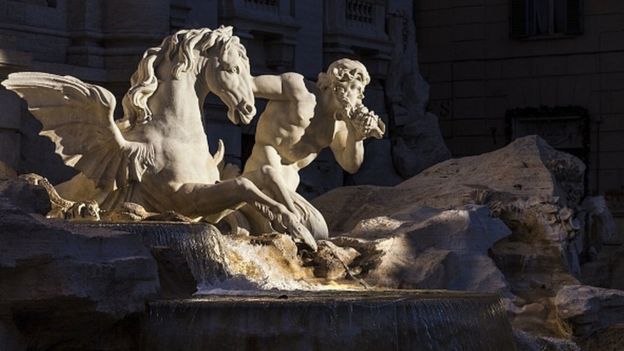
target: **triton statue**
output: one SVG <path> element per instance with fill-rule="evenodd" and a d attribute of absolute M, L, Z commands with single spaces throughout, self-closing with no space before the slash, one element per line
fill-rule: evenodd
<path fill-rule="evenodd" d="M 264 76 L 254 77 L 254 96 L 270 100 L 258 121 L 254 148 L 246 163 L 243 174 L 274 199 L 287 206 L 290 211 L 297 213 L 315 238 L 328 238 L 328 232 L 326 224 L 322 216 L 312 205 L 296 192 L 300 180 L 298 171 L 307 166 L 315 159 L 323 148 L 329 147 L 339 165 L 349 173 L 356 173 L 363 161 L 364 153 L 363 140 L 369 137 L 382 138 L 386 128 L 379 117 L 363 105 L 364 88 L 371 81 L 364 64 L 347 58 L 332 62 L 326 73 L 320 73 L 316 83 L 305 81 L 301 75 L 296 73 L 286 73 L 279 76 Z M 256 219 L 255 223 L 266 221 L 251 207 L 242 210 L 246 215 L 246 220 Z"/>

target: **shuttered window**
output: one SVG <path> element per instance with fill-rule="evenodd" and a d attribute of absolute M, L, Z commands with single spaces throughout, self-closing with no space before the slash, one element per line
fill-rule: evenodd
<path fill-rule="evenodd" d="M 510 0 L 510 37 L 515 38 L 544 37 L 566 35 L 577 35 L 582 33 L 583 17 L 583 5 L 582 0 Z"/>

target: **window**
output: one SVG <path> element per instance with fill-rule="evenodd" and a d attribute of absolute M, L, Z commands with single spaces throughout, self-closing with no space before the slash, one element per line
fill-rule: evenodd
<path fill-rule="evenodd" d="M 583 0 L 511 0 L 510 33 L 512 38 L 544 37 L 566 35 L 577 35 L 582 33 L 582 16 Z"/>

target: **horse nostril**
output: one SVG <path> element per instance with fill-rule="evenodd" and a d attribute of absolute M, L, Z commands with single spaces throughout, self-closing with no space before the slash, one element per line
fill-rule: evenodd
<path fill-rule="evenodd" d="M 245 113 L 250 114 L 253 112 L 254 112 L 254 106 L 249 104 L 245 104 L 243 108 L 243 109 Z"/>

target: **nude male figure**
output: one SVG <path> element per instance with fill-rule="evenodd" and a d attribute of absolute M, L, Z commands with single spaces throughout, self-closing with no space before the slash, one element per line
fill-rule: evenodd
<path fill-rule="evenodd" d="M 360 62 L 348 59 L 341 59 L 331 64 L 326 72 L 320 73 L 316 83 L 304 80 L 302 75 L 295 73 L 287 73 L 277 76 L 270 75 L 254 77 L 254 93 L 256 97 L 269 99 L 268 103 L 257 124 L 255 144 L 250 157 L 247 161 L 242 175 L 253 181 L 261 190 L 299 215 L 315 238 L 319 239 L 328 237 L 327 227 L 321 214 L 295 191 L 300 181 L 298 171 L 310 164 L 324 147 L 330 147 L 339 165 L 349 173 L 356 173 L 363 161 L 364 153 L 363 140 L 369 137 L 382 138 L 385 126 L 379 117 L 362 104 L 365 86 L 371 81 L 366 68 Z M 245 213 L 249 217 L 250 208 Z"/>

